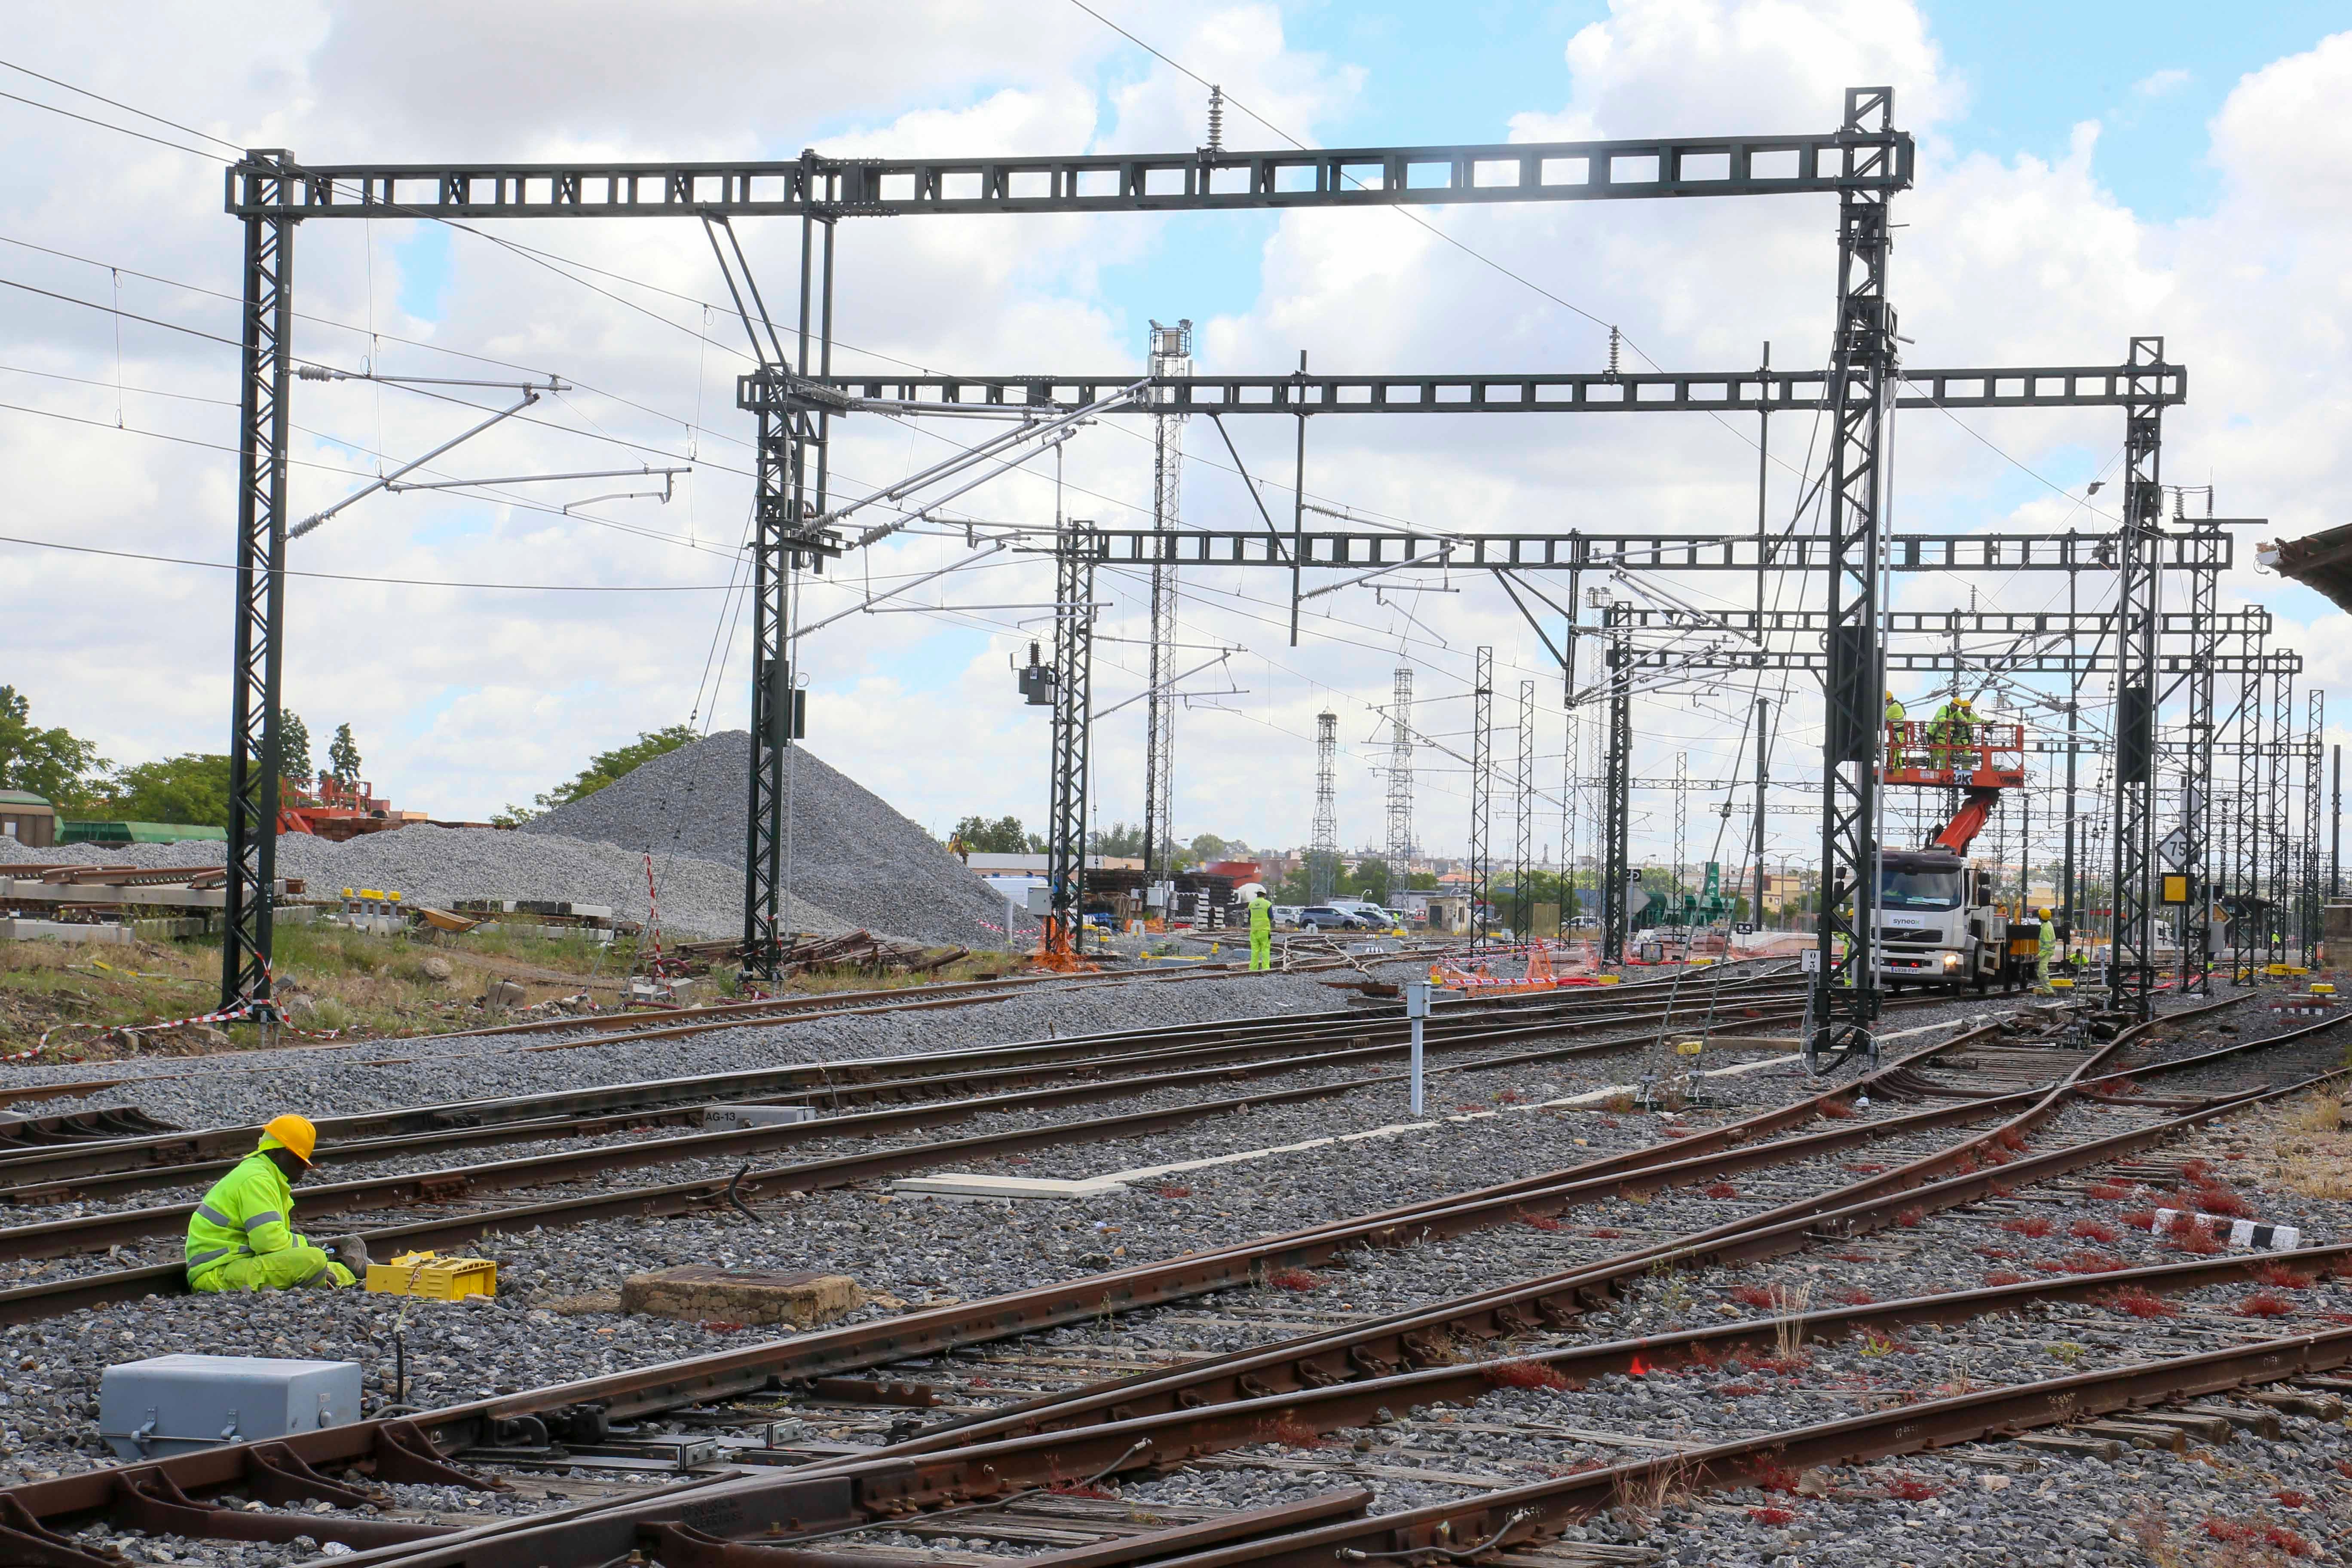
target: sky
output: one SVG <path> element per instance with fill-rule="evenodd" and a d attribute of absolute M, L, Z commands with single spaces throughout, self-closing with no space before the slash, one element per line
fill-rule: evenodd
<path fill-rule="evenodd" d="M 2352 41 L 2337 7 L 1765 0 L 1149 6 L 1110 0 L 871 0 L 866 4 L 375 7 L 290 3 L 27 12 L 0 56 L 0 443 L 10 476 L 3 680 L 120 763 L 225 747 L 231 618 L 232 559 L 238 229 L 219 209 L 225 149 L 282 146 L 314 163 L 1160 151 L 1202 141 L 1206 79 L 1227 91 L 1226 145 L 1365 146 L 1829 129 L 1845 86 L 1888 82 L 1921 151 L 1889 285 L 1911 364 L 2113 363 L 2133 333 L 2158 333 L 2190 373 L 2190 401 L 2167 416 L 2163 476 L 2271 525 L 2242 536 L 2224 601 L 2269 606 L 2322 690 L 2346 665 L 2345 620 L 2319 596 L 2252 568 L 2253 535 L 2294 537 L 2341 521 L 2352 491 L 2344 375 Z M 751 421 L 732 405 L 744 345 L 698 225 L 635 221 L 316 223 L 297 237 L 298 355 L 352 372 L 567 385 L 428 468 L 440 479 L 692 465 L 664 502 L 659 480 L 604 478 L 367 497 L 292 545 L 286 663 L 287 700 L 320 739 L 349 721 L 380 795 L 441 817 L 478 818 L 551 787 L 597 752 L 663 725 L 740 726 L 748 652 L 736 576 L 749 492 Z M 842 226 L 837 365 L 1013 374 L 1135 373 L 1150 321 L 1192 320 L 1203 371 L 1370 370 L 1601 369 L 1616 326 L 1629 365 L 1820 364 L 1835 289 L 1829 197 L 1388 211 L 874 219 Z M 1557 852 L 1565 732 L 1558 664 L 1490 582 L 1430 574 L 1314 599 L 1295 648 L 1274 574 L 1187 574 L 1181 638 L 1216 664 L 1180 686 L 1175 828 L 1287 847 L 1307 837 L 1318 711 L 1337 713 L 1341 841 L 1380 843 L 1393 670 L 1415 671 L 1415 839 L 1456 855 L 1468 830 L 1469 674 L 1476 647 L 1496 648 L 1500 765 L 1517 768 L 1519 684 L 1532 682 L 1536 849 Z M 962 815 L 1045 816 L 1046 725 L 1013 683 L 1052 589 L 1036 558 L 1009 552 L 803 637 L 811 747 L 941 834 Z M 1759 500 L 1753 420 L 1446 416 L 1315 421 L 1303 477 L 1310 505 L 1421 529 L 1751 528 Z M 2111 528 L 2121 416 L 2073 410 L 1899 419 L 1897 528 L 2013 531 Z M 298 384 L 293 514 L 306 516 L 458 433 L 512 391 L 342 381 Z M 1041 529 L 1056 512 L 1139 527 L 1150 514 L 1150 432 L 1114 416 L 1043 460 L 959 500 L 950 518 Z M 1699 680 L 1642 700 L 1637 775 L 1738 776 L 1750 689 Z M 954 524 L 853 552 L 802 595 L 806 624 L 969 554 Z M 833 466 L 844 499 L 937 461 L 971 431 L 866 416 L 842 424 Z M 1184 428 L 1183 521 L 1249 527 L 1258 514 L 1213 426 Z M 1098 707 L 1140 689 L 1145 585 L 1116 572 L 1099 584 Z M 1140 815 L 1143 705 L 1097 726 L 1093 796 L 1099 823 Z M 1898 605 L 2052 608 L 2063 578 L 1903 579 Z M 1232 420 L 1233 440 L 1276 515 L 1293 501 L 1288 422 Z M 793 296 L 798 225 L 738 225 L 772 303 Z M 1764 507 L 1783 520 L 1799 500 L 1810 429 L 1775 421 Z M 1819 738 L 1818 699 L 1792 685 L 1777 747 L 1794 775 Z M 1669 852 L 1671 798 L 1647 790 L 1635 802 L 1642 852 Z M 1688 859 L 1715 856 L 1721 790 L 1688 802 Z M 1670 587 L 1702 603 L 1744 603 L 1752 588 L 1687 577 Z M 1773 853 L 1805 857 L 1805 818 L 1772 818 Z"/>

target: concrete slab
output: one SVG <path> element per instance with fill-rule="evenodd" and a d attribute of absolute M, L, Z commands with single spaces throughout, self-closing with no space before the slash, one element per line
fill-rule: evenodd
<path fill-rule="evenodd" d="M 620 1295 L 623 1311 L 688 1321 L 810 1326 L 835 1321 L 866 1302 L 866 1296 L 855 1280 L 842 1275 L 761 1270 L 731 1270 L 709 1266 L 683 1265 L 626 1279 Z"/>

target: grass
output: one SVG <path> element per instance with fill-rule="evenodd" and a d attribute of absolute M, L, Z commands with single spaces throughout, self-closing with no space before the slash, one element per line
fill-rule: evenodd
<path fill-rule="evenodd" d="M 2260 1156 L 2263 1186 L 2284 1189 L 2306 1197 L 2340 1200 L 2352 1198 L 2352 1133 L 2342 1129 L 2346 1101 L 2336 1095 L 2318 1091 L 2290 1103 L 2284 1113 L 2263 1129 L 2270 1145 Z"/>

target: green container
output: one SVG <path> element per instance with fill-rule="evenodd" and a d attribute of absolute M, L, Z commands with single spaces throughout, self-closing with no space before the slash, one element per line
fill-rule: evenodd
<path fill-rule="evenodd" d="M 170 843 L 189 840 L 226 841 L 226 834 L 225 827 L 194 825 L 122 821 L 69 821 L 59 823 L 58 842 L 63 844 L 80 843 L 110 844 L 148 843 Z"/>

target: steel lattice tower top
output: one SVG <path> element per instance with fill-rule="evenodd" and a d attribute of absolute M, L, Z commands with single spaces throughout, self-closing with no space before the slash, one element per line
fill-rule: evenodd
<path fill-rule="evenodd" d="M 1310 901 L 1318 904 L 1328 902 L 1333 894 L 1339 857 L 1339 842 L 1336 815 L 1336 714 L 1328 710 L 1318 715 L 1317 793 L 1309 856 Z"/>
<path fill-rule="evenodd" d="M 1404 886 L 1412 852 L 1413 753 L 1412 727 L 1412 670 L 1409 666 L 1395 669 L 1390 716 L 1391 736 L 1386 807 L 1385 849 L 1392 888 Z"/>
<path fill-rule="evenodd" d="M 1172 838 L 1173 695 L 1165 689 L 1175 677 L 1177 573 L 1172 566 L 1156 564 L 1151 568 L 1146 753 L 1147 774 L 1143 815 L 1146 874 L 1156 879 L 1165 877 L 1171 868 L 1161 847 Z M 1183 413 L 1155 412 L 1154 531 L 1172 533 L 1181 515 Z M 1150 371 L 1155 378 L 1188 378 L 1192 373 L 1192 323 L 1188 318 L 1170 328 L 1152 321 L 1150 336 Z M 1149 395 L 1151 405 L 1166 403 L 1173 394 L 1158 386 Z"/>

